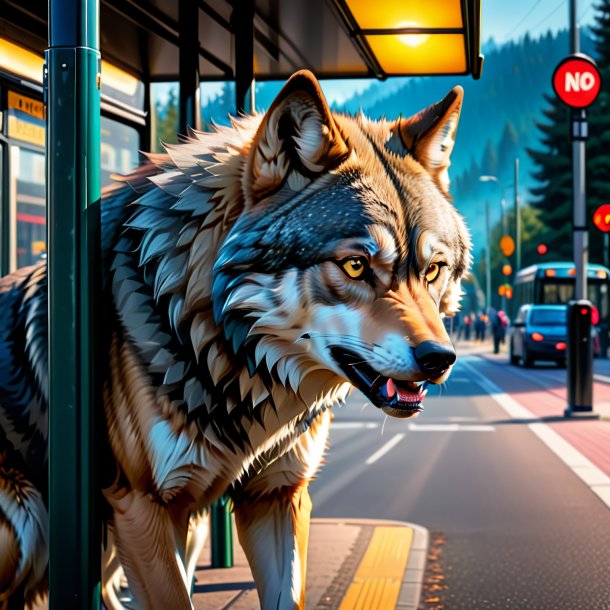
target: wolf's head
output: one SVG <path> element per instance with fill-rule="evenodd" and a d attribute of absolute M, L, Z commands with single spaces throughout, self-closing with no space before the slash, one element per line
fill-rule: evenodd
<path fill-rule="evenodd" d="M 449 201 L 447 171 L 462 102 L 462 88 L 454 88 L 445 99 L 408 119 L 374 121 L 331 113 L 313 75 L 300 71 L 288 81 L 254 132 L 241 167 L 241 201 L 238 217 L 222 242 L 213 270 L 212 299 L 215 319 L 236 356 L 242 355 L 252 376 L 262 371 L 303 394 L 299 388 L 323 374 L 325 388 L 330 374 L 338 385 L 348 380 L 388 414 L 406 418 L 419 410 L 427 382 L 440 383 L 448 378 L 456 356 L 441 318 L 456 313 L 461 295 L 460 281 L 470 265 L 470 240 L 462 219 Z"/>

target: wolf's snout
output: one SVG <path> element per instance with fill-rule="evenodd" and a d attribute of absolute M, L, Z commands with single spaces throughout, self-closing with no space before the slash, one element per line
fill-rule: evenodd
<path fill-rule="evenodd" d="M 456 355 L 452 346 L 448 344 L 443 344 L 433 341 L 424 341 L 415 348 L 415 358 L 419 366 L 424 372 L 433 376 L 440 375 L 454 363 L 456 359 Z"/>

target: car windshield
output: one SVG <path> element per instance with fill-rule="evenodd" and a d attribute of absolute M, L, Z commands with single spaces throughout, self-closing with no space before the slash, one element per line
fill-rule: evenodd
<path fill-rule="evenodd" d="M 534 325 L 566 325 L 566 309 L 560 309 L 554 310 L 546 309 L 532 311 L 530 323 Z"/>

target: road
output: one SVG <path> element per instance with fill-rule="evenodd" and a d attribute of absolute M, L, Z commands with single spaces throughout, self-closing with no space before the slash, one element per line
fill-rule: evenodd
<path fill-rule="evenodd" d="M 472 355 L 460 357 L 448 385 L 425 399 L 425 411 L 412 420 L 387 419 L 360 394 L 353 395 L 346 406 L 335 410 L 328 462 L 311 488 L 315 517 L 356 517 L 404 520 L 428 527 L 432 542 L 421 608 L 452 610 L 507 609 L 526 610 L 589 610 L 610 608 L 610 509 L 540 438 L 554 434 L 549 425 L 561 425 L 561 411 L 541 419 L 517 416 L 521 405 L 527 407 L 547 390 L 561 394 L 566 372 L 553 367 L 524 370 Z M 610 381 L 610 367 L 602 364 L 597 373 Z"/>

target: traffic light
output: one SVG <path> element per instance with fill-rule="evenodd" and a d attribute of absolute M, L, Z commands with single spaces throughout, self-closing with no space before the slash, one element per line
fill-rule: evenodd
<path fill-rule="evenodd" d="M 598 207 L 595 212 L 593 217 L 593 221 L 595 225 L 600 231 L 605 232 L 610 232 L 610 204 L 605 204 Z"/>
<path fill-rule="evenodd" d="M 539 255 L 543 255 L 547 253 L 548 249 L 546 245 L 542 243 L 537 246 L 537 251 Z"/>
<path fill-rule="evenodd" d="M 501 237 L 499 245 L 500 245 L 500 249 L 503 255 L 509 257 L 514 253 L 515 249 L 515 243 L 513 239 L 509 235 L 505 235 Z"/>
<path fill-rule="evenodd" d="M 568 407 L 566 411 L 567 415 L 582 412 L 592 412 L 593 343 L 592 339 L 591 328 L 593 321 L 593 305 L 587 300 L 569 301 L 567 310 L 568 332 L 567 351 L 568 389 Z"/>
<path fill-rule="evenodd" d="M 513 290 L 511 285 L 507 284 L 503 284 L 498 287 L 498 295 L 500 296 L 504 296 L 508 299 L 512 299 L 513 294 Z"/>

